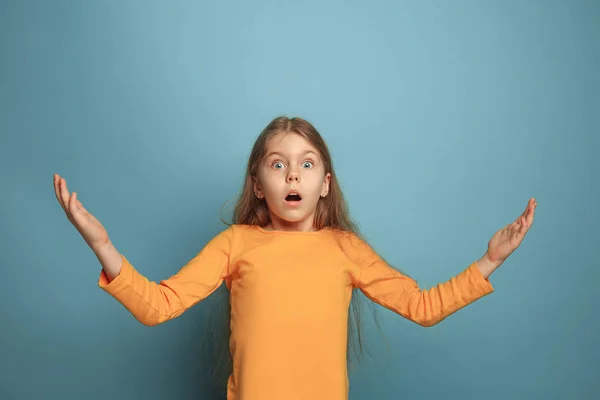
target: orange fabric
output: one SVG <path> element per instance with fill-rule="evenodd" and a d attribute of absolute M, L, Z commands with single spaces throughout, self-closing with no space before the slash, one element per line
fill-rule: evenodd
<path fill-rule="evenodd" d="M 228 400 L 266 400 L 277 399 L 346 400 L 349 389 L 346 366 L 347 323 L 349 305 L 353 288 L 359 288 L 371 300 L 422 326 L 432 326 L 472 302 L 492 292 L 494 287 L 481 274 L 475 262 L 455 277 L 428 290 L 421 290 L 413 279 L 393 269 L 357 236 L 331 229 L 314 232 L 295 232 L 267 231 L 257 226 L 233 225 L 217 235 L 190 261 L 171 277 L 158 283 L 150 281 L 134 269 L 124 256 L 121 273 L 110 282 L 102 270 L 97 284 L 126 307 L 141 323 L 151 326 L 162 323 L 180 315 L 187 309 L 208 296 L 224 282 L 230 291 L 231 313 L 231 349 L 233 360 L 233 372 L 227 382 Z"/>

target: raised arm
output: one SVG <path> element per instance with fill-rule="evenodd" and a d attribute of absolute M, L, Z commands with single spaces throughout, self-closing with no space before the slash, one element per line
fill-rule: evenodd
<path fill-rule="evenodd" d="M 453 313 L 480 298 L 492 292 L 493 288 L 490 282 L 484 278 L 476 262 L 470 265 L 459 274 L 445 282 L 428 289 L 420 288 L 418 284 L 414 279 L 392 267 L 365 242 L 354 235 L 353 244 L 355 251 L 354 260 L 358 268 L 354 285 L 361 290 L 369 299 L 415 323 L 427 327 L 437 324 Z"/>
<path fill-rule="evenodd" d="M 229 274 L 229 261 L 233 238 L 233 226 L 227 229 L 215 237 L 191 260 L 173 276 L 158 283 L 150 281 L 138 272 L 116 248 L 111 241 L 105 228 L 83 205 L 79 200 L 76 192 L 69 193 L 65 179 L 55 174 L 53 180 L 56 197 L 68 219 L 79 232 L 84 240 L 96 255 L 102 266 L 98 285 L 122 304 L 142 323 L 149 326 L 156 325 L 178 316 L 186 310 L 215 291 Z"/>
<path fill-rule="evenodd" d="M 233 228 L 231 227 L 216 236 L 193 258 L 174 275 L 157 283 L 149 280 L 134 268 L 125 256 L 121 256 L 120 272 L 112 281 L 103 268 L 100 274 L 98 285 L 122 304 L 139 321 L 145 325 L 151 326 L 156 325 L 177 317 L 192 306 L 207 297 L 217 289 L 229 275 L 230 271 L 229 264 L 230 254 L 233 237 Z"/>
<path fill-rule="evenodd" d="M 463 271 L 446 282 L 437 285 L 429 289 L 421 289 L 415 280 L 394 269 L 382 260 L 362 267 L 357 285 L 368 298 L 398 314 L 424 327 L 432 326 L 469 304 L 494 291 L 491 283 L 482 276 L 476 262 L 472 263 Z"/>

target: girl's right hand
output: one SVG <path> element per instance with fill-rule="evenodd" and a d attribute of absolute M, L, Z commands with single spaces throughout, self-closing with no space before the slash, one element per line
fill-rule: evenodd
<path fill-rule="evenodd" d="M 78 199 L 76 192 L 69 194 L 65 180 L 55 173 L 54 178 L 54 187 L 57 200 L 65 212 L 68 219 L 80 233 L 87 244 L 95 250 L 110 242 L 109 241 L 108 233 L 101 223 L 90 213 L 86 210 Z"/>

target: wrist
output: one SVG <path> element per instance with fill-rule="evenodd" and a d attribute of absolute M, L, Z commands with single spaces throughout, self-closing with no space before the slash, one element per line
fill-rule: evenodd
<path fill-rule="evenodd" d="M 95 254 L 97 255 L 101 253 L 106 253 L 112 247 L 114 247 L 110 239 L 97 243 L 90 243 L 90 247 Z"/>
<path fill-rule="evenodd" d="M 96 256 L 101 263 L 102 267 L 109 279 L 111 281 L 120 274 L 121 268 L 124 261 L 122 256 L 110 240 L 107 241 L 102 243 L 103 244 L 94 245 L 93 250 Z"/>
<path fill-rule="evenodd" d="M 476 262 L 480 271 L 484 278 L 488 278 L 503 262 L 497 261 L 492 261 L 489 256 L 487 252 Z"/>

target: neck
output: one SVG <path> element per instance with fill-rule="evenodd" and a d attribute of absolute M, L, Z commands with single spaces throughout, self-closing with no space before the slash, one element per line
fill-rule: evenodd
<path fill-rule="evenodd" d="M 300 231 L 309 232 L 316 231 L 313 221 L 314 221 L 314 217 L 308 218 L 304 220 L 300 221 L 289 221 L 283 220 L 271 214 L 271 220 L 266 226 L 262 227 L 267 230 L 293 231 Z"/>

